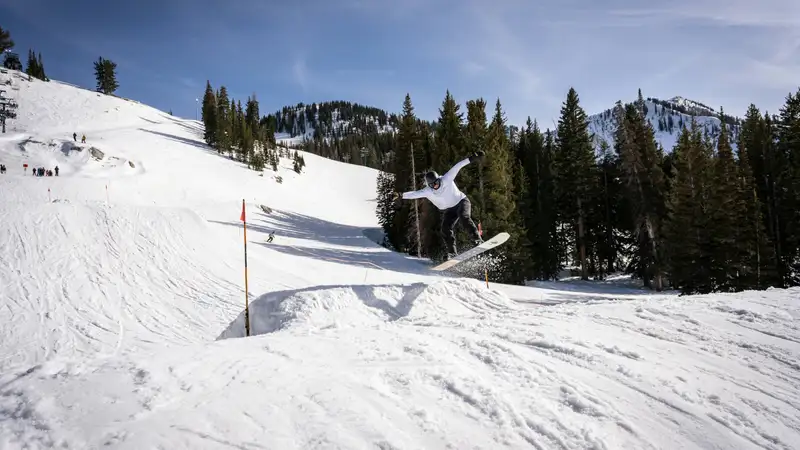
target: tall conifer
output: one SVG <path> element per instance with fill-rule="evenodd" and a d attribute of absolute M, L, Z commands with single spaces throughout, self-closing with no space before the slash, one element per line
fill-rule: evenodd
<path fill-rule="evenodd" d="M 211 146 L 215 146 L 218 144 L 217 137 L 217 113 L 218 115 L 216 96 L 208 79 L 204 95 L 201 113 L 204 126 L 204 138 L 206 143 Z"/>
<path fill-rule="evenodd" d="M 559 219 L 568 233 L 563 237 L 565 246 L 570 249 L 574 260 L 580 265 L 581 279 L 588 279 L 589 275 L 587 253 L 589 229 L 587 221 L 596 185 L 594 173 L 595 169 L 594 151 L 589 133 L 586 113 L 579 104 L 579 97 L 574 88 L 570 88 L 566 99 L 562 106 L 556 137 L 557 150 L 554 159 L 556 196 Z"/>

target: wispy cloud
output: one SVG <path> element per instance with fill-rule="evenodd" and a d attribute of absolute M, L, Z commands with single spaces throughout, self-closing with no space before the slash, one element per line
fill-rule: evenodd
<path fill-rule="evenodd" d="M 650 21 L 679 20 L 691 19 L 709 22 L 721 25 L 735 26 L 792 27 L 800 26 L 800 3 L 795 0 L 674 0 L 669 2 L 660 2 L 658 7 L 640 7 L 616 9 L 611 11 L 612 15 Z"/>
<path fill-rule="evenodd" d="M 380 79 L 384 79 L 396 76 L 396 71 L 391 69 L 348 69 L 337 69 L 333 72 L 338 76 L 349 77 L 354 77 L 358 78 L 363 77 L 372 77 Z"/>
<path fill-rule="evenodd" d="M 463 73 L 469 76 L 474 76 L 483 73 L 487 70 L 487 67 L 484 65 L 471 60 L 466 60 L 461 65 L 461 69 Z"/>
<path fill-rule="evenodd" d="M 304 57 L 300 56 L 296 56 L 293 63 L 291 67 L 291 71 L 294 81 L 297 85 L 301 87 L 304 92 L 308 92 L 309 88 L 309 74 L 305 59 Z"/>
<path fill-rule="evenodd" d="M 743 113 L 750 101 L 772 110 L 800 83 L 800 0 L 673 0 L 655 3 L 638 0 L 312 0 L 284 5 L 279 14 L 264 0 L 203 0 L 206 7 L 183 11 L 192 0 L 169 0 L 170 9 L 181 21 L 183 35 L 204 35 L 206 24 L 214 22 L 211 39 L 217 48 L 232 49 L 225 55 L 232 61 L 247 61 L 227 67 L 210 67 L 198 57 L 184 59 L 192 69 L 156 67 L 137 50 L 132 32 L 99 38 L 93 27 L 82 27 L 80 34 L 69 28 L 38 25 L 52 37 L 96 58 L 100 54 L 119 62 L 122 73 L 145 79 L 150 83 L 198 92 L 208 77 L 229 85 L 230 90 L 263 92 L 277 102 L 347 99 L 399 111 L 405 92 L 411 93 L 418 114 L 433 120 L 447 88 L 460 103 L 482 96 L 491 104 L 499 97 L 511 123 L 522 124 L 528 115 L 549 126 L 570 87 L 576 87 L 586 110 L 591 114 L 610 107 L 617 100 L 631 100 L 639 87 L 646 96 L 667 97 L 682 95 L 716 106 L 722 105 L 732 114 Z M 37 26 L 37 15 L 54 8 L 43 0 L 0 0 L 0 4 Z M 246 49 L 258 44 L 265 50 L 280 41 L 279 58 L 270 60 L 246 58 Z M 161 23 L 163 35 L 152 39 L 170 43 L 169 34 L 176 33 L 168 18 Z"/>
<path fill-rule="evenodd" d="M 188 88 L 198 88 L 201 86 L 199 82 L 192 78 L 186 77 L 180 77 L 179 80 L 182 85 Z"/>

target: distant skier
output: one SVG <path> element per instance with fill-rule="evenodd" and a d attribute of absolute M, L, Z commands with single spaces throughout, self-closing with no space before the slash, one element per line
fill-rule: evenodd
<path fill-rule="evenodd" d="M 55 176 L 58 176 L 59 174 L 59 167 L 57 166 L 54 168 L 55 172 Z"/>
<path fill-rule="evenodd" d="M 86 143 L 86 136 L 84 135 L 82 135 L 82 141 L 80 142 L 85 143 Z"/>
<path fill-rule="evenodd" d="M 268 236 L 267 243 L 271 243 L 273 241 L 274 237 L 274 231 L 271 231 Z"/>
<path fill-rule="evenodd" d="M 479 245 L 483 242 L 478 229 L 471 217 L 471 203 L 468 197 L 458 189 L 454 181 L 460 169 L 472 162 L 484 159 L 485 152 L 479 151 L 469 157 L 457 163 L 441 177 L 434 171 L 430 171 L 425 174 L 426 187 L 419 190 L 396 194 L 403 199 L 413 199 L 426 198 L 432 202 L 443 214 L 441 229 L 447 248 L 447 259 L 454 257 L 457 253 L 455 234 L 455 227 L 459 220 L 463 221 L 462 225 L 471 236 L 475 246 Z"/>
<path fill-rule="evenodd" d="M 77 141 L 77 133 L 73 133 L 73 139 L 76 143 Z"/>

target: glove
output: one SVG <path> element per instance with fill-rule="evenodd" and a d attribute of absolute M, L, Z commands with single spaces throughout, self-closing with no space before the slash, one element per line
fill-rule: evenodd
<path fill-rule="evenodd" d="M 485 155 L 484 151 L 481 150 L 476 152 L 472 155 L 469 158 L 470 163 L 477 161 L 479 161 L 483 159 Z"/>
<path fill-rule="evenodd" d="M 400 201 L 402 198 L 402 193 L 398 192 L 394 192 L 394 201 Z"/>

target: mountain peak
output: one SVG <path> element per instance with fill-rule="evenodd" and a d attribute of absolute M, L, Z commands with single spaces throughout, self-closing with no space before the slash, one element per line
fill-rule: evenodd
<path fill-rule="evenodd" d="M 645 102 L 644 111 L 646 119 L 653 128 L 656 140 L 662 145 L 666 152 L 670 152 L 676 143 L 679 132 L 693 120 L 713 139 L 717 139 L 721 131 L 721 125 L 720 114 L 712 108 L 700 102 L 681 96 L 675 96 L 667 100 L 648 97 Z M 615 123 L 613 109 L 589 116 L 589 127 L 595 138 L 595 143 L 599 149 L 603 140 L 609 144 L 614 142 Z M 740 119 L 726 115 L 722 119 L 726 124 L 734 146 L 737 139 L 740 127 Z"/>
<path fill-rule="evenodd" d="M 714 109 L 700 102 L 680 96 L 675 96 L 666 101 L 666 102 L 686 109 L 694 113 L 690 115 L 701 116 L 715 116 L 719 113 Z"/>

